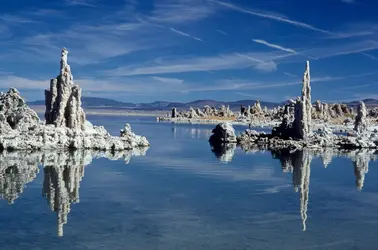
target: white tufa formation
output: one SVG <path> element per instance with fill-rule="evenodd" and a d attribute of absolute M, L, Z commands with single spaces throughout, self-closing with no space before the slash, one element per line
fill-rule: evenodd
<path fill-rule="evenodd" d="M 302 96 L 295 105 L 295 110 L 294 133 L 296 138 L 304 140 L 307 140 L 310 133 L 311 133 L 312 111 L 311 95 L 310 78 L 310 70 L 309 61 L 307 61 L 303 79 Z"/>
<path fill-rule="evenodd" d="M 366 132 L 368 127 L 367 114 L 367 109 L 365 103 L 362 101 L 361 101 L 357 109 L 357 115 L 355 119 L 354 129 L 357 133 L 361 133 Z"/>
<path fill-rule="evenodd" d="M 222 122 L 224 123 L 219 123 L 212 131 L 213 135 L 211 136 L 209 140 L 211 144 L 216 145 L 227 143 L 236 143 L 236 138 L 235 131 L 231 124 L 226 122 Z"/>
<path fill-rule="evenodd" d="M 149 143 L 145 137 L 136 135 L 131 130 L 130 126 L 126 124 L 124 129 L 119 137 L 110 135 L 103 126 L 94 126 L 88 121 L 86 121 L 84 112 L 81 106 L 81 88 L 73 83 L 70 67 L 67 63 L 67 51 L 64 47 L 62 51 L 60 75 L 56 79 L 52 79 L 51 83 L 50 90 L 46 92 L 46 124 L 40 121 L 36 113 L 28 107 L 16 89 L 11 89 L 6 93 L 0 93 L 0 151 L 5 149 L 12 150 L 26 150 L 75 149 L 93 149 L 111 151 L 130 150 L 142 147 L 149 147 Z"/>
<path fill-rule="evenodd" d="M 81 89 L 78 85 L 74 84 L 70 66 L 67 61 L 68 50 L 64 47 L 61 54 L 60 69 L 60 75 L 53 79 L 51 79 L 50 86 L 50 90 L 45 90 L 46 110 L 45 114 L 46 124 L 53 124 L 57 127 L 67 127 L 67 128 L 83 130 L 85 129 L 85 115 L 81 105 Z"/>

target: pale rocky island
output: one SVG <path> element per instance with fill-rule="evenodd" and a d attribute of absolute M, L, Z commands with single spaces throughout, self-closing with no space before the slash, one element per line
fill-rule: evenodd
<path fill-rule="evenodd" d="M 63 48 L 61 53 L 60 70 L 60 74 L 51 80 L 49 90 L 45 90 L 45 121 L 41 121 L 36 112 L 29 108 L 20 94 L 16 89 L 12 88 L 6 93 L 0 93 L 0 150 L 23 150 L 27 149 L 32 150 L 61 149 L 89 149 L 119 151 L 120 150 L 130 150 L 140 147 L 149 147 L 149 142 L 145 137 L 137 135 L 133 133 L 129 124 L 125 124 L 118 137 L 110 135 L 103 126 L 95 126 L 86 120 L 85 113 L 81 105 L 81 95 L 82 91 L 79 85 L 74 83 L 70 66 L 67 60 L 68 50 Z"/>
<path fill-rule="evenodd" d="M 252 148 L 261 147 L 269 149 L 284 148 L 300 149 L 308 147 L 313 148 L 339 148 L 346 149 L 365 148 L 378 149 L 378 131 L 376 126 L 369 126 L 368 112 L 365 104 L 361 100 L 354 121 L 353 130 L 345 135 L 339 135 L 334 133 L 325 122 L 320 128 L 314 130 L 313 113 L 313 107 L 311 101 L 310 70 L 310 63 L 307 61 L 303 78 L 302 95 L 284 107 L 283 119 L 279 125 L 273 128 L 271 134 L 248 129 L 243 133 L 237 136 L 235 135 L 235 131 L 231 123 L 220 123 L 214 128 L 213 133 L 209 140 L 212 145 L 217 147 L 231 143 L 236 143 L 245 149 Z M 322 112 L 329 109 L 321 109 Z M 325 107 L 321 104 L 320 107 Z"/>

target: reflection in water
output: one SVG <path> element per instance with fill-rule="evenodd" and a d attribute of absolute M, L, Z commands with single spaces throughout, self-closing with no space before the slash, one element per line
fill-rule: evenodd
<path fill-rule="evenodd" d="M 282 149 L 284 150 L 272 151 L 273 157 L 279 159 L 281 163 L 282 168 L 284 172 L 293 172 L 293 184 L 295 192 L 300 192 L 300 210 L 302 222 L 302 227 L 303 231 L 306 231 L 307 210 L 308 204 L 309 195 L 310 175 L 311 170 L 310 165 L 312 160 L 312 156 L 308 149 L 300 151 L 291 151 L 287 149 Z"/>
<path fill-rule="evenodd" d="M 117 160 L 124 159 L 126 164 L 130 161 L 131 157 L 145 155 L 147 148 L 143 148 L 130 151 L 112 152 L 104 152 L 87 150 L 44 152 L 29 152 L 25 151 L 7 152 L 5 151 L 0 154 L 0 186 L 0 194 L 2 199 L 6 199 L 9 203 L 13 203 L 18 196 L 23 191 L 23 187 L 34 179 L 39 171 L 38 165 L 41 164 L 44 168 L 44 177 L 42 195 L 46 198 L 51 210 L 57 213 L 57 232 L 58 236 L 63 236 L 63 225 L 67 223 L 67 216 L 70 211 L 71 203 L 79 203 L 79 193 L 80 183 L 84 175 L 84 167 L 90 164 L 93 158 L 106 158 L 112 160 Z"/>
<path fill-rule="evenodd" d="M 0 155 L 0 199 L 4 199 L 8 201 L 9 204 L 13 204 L 14 202 L 23 191 L 24 187 L 28 183 L 34 180 L 39 171 L 38 164 L 34 161 L 27 161 L 29 160 L 24 158 L 22 159 L 12 158 L 8 160 L 2 155 Z"/>
<path fill-rule="evenodd" d="M 227 143 L 229 144 L 214 145 L 210 144 L 211 148 L 211 150 L 215 155 L 216 157 L 220 159 L 220 161 L 227 163 L 227 162 L 231 162 L 233 157 L 235 153 L 236 145 L 235 143 Z"/>
<path fill-rule="evenodd" d="M 91 162 L 86 162 L 90 158 L 85 155 L 85 151 L 74 151 L 76 152 L 54 154 L 51 158 L 44 162 L 44 172 L 43 195 L 47 200 L 51 210 L 57 213 L 58 236 L 63 236 L 63 225 L 67 223 L 67 216 L 70 211 L 71 203 L 79 203 L 79 192 L 80 182 L 84 174 L 84 166 L 89 164 Z"/>
<path fill-rule="evenodd" d="M 368 172 L 369 166 L 369 162 L 376 159 L 377 151 L 369 149 L 347 150 L 334 149 L 330 148 L 314 149 L 306 148 L 302 150 L 283 148 L 279 149 L 270 149 L 272 156 L 280 161 L 283 172 L 292 173 L 292 180 L 295 192 L 300 192 L 300 211 L 302 222 L 302 227 L 303 231 L 306 231 L 307 210 L 309 197 L 310 177 L 311 170 L 310 166 L 313 157 L 320 158 L 324 167 L 327 167 L 335 157 L 345 157 L 352 160 L 354 167 L 354 172 L 356 179 L 355 183 L 358 190 L 362 190 L 364 184 L 365 176 Z M 233 144 L 225 145 L 217 146 L 211 145 L 212 152 L 222 161 L 232 161 L 236 146 Z M 243 148 L 244 151 L 251 153 L 255 153 L 268 150 L 268 147 L 264 146 L 258 146 L 260 147 L 247 148 Z"/>
<path fill-rule="evenodd" d="M 189 128 L 187 127 L 174 126 L 172 129 L 173 137 L 175 140 L 177 137 L 177 133 L 183 134 L 187 135 L 188 133 L 190 135 L 192 139 L 201 139 L 205 138 L 208 139 L 212 134 L 212 129 L 207 129 L 192 127 Z"/>
<path fill-rule="evenodd" d="M 358 190 L 362 190 L 364 184 L 365 176 L 368 172 L 369 166 L 369 161 L 371 160 L 375 160 L 375 159 L 374 155 L 370 155 L 363 151 L 359 151 L 361 152 L 354 152 L 354 154 L 350 156 L 352 160 L 354 165 L 354 171 L 356 178 L 356 185 L 358 189 Z"/>

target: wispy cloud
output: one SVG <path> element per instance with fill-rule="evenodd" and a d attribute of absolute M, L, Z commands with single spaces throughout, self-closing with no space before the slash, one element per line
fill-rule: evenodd
<path fill-rule="evenodd" d="M 66 3 L 70 5 L 75 5 L 91 7 L 95 7 L 97 2 L 97 0 L 65 0 Z"/>
<path fill-rule="evenodd" d="M 37 22 L 35 21 L 21 16 L 9 14 L 5 14 L 0 16 L 0 20 L 4 21 L 5 23 L 12 24 L 32 23 Z"/>
<path fill-rule="evenodd" d="M 222 80 L 218 82 L 213 86 L 206 88 L 206 85 L 202 88 L 197 88 L 196 91 L 203 91 L 226 90 L 259 90 L 273 88 L 280 88 L 295 85 L 299 85 L 303 82 L 299 79 L 295 81 L 290 81 L 285 83 L 279 82 L 263 82 L 255 80 L 237 79 L 231 80 Z M 378 74 L 378 70 L 374 72 L 371 72 L 359 74 L 339 76 L 330 76 L 312 77 L 311 83 L 332 82 L 342 81 L 342 80 L 354 78 L 359 78 L 376 74 Z"/>
<path fill-rule="evenodd" d="M 185 80 L 175 78 L 171 78 L 161 77 L 153 76 L 155 77 L 150 77 L 153 79 L 160 82 L 174 85 L 182 85 L 184 81 Z"/>
<path fill-rule="evenodd" d="M 150 21 L 160 23 L 184 23 L 196 21 L 201 20 L 207 18 L 212 15 L 216 12 L 216 5 L 206 0 L 174 0 L 176 1 L 168 0 L 161 0 L 156 2 L 155 7 L 151 15 L 145 18 Z"/>
<path fill-rule="evenodd" d="M 373 60 L 374 60 L 378 61 L 378 58 L 370 54 L 366 53 L 361 53 L 361 54 L 366 56 Z"/>
<path fill-rule="evenodd" d="M 186 33 L 173 28 L 170 28 L 170 30 L 180 35 L 191 38 L 195 40 L 203 42 L 203 40 L 197 37 L 193 36 L 190 35 Z"/>
<path fill-rule="evenodd" d="M 290 73 L 288 72 L 284 72 L 284 75 L 291 77 L 295 77 L 298 78 L 298 76 Z"/>
<path fill-rule="evenodd" d="M 173 73 L 196 72 L 202 72 L 222 70 L 233 69 L 239 69 L 251 67 L 263 71 L 272 71 L 276 69 L 276 65 L 273 60 L 277 57 L 283 56 L 280 54 L 272 54 L 268 53 L 264 54 L 249 54 L 234 53 L 230 54 L 208 57 L 195 57 L 188 59 L 182 59 L 166 61 L 163 63 L 157 64 L 155 61 L 148 65 L 138 65 L 121 67 L 104 72 L 108 75 L 128 76 L 135 75 L 143 75 L 162 74 Z"/>
<path fill-rule="evenodd" d="M 269 47 L 277 49 L 291 53 L 298 53 L 294 50 L 289 48 L 282 47 L 282 46 L 270 43 L 264 40 L 257 39 L 253 39 L 251 40 L 257 43 L 265 45 Z"/>
<path fill-rule="evenodd" d="M 349 4 L 355 3 L 355 0 L 341 0 L 341 2 Z"/>
<path fill-rule="evenodd" d="M 84 92 L 96 93 L 97 96 L 104 96 L 110 93 L 114 95 L 129 94 L 131 93 L 136 94 L 148 94 L 152 96 L 159 94 L 170 93 L 181 93 L 190 87 L 184 84 L 182 80 L 156 77 L 141 77 L 119 78 L 115 77 L 97 78 L 91 78 L 87 77 L 81 78 L 79 77 L 74 79 L 75 83 L 79 84 Z M 0 74 L 0 87 L 2 90 L 6 90 L 12 87 L 21 90 L 39 90 L 42 94 L 44 89 L 48 88 L 49 84 L 49 79 L 33 79 L 12 75 L 4 75 Z"/>
<path fill-rule="evenodd" d="M 334 45 L 329 45 L 329 46 L 312 49 L 308 54 L 315 57 L 320 58 L 327 58 L 344 55 L 360 53 L 374 50 L 378 49 L 378 42 L 370 40 L 363 40 L 365 41 L 361 41 L 353 43 L 343 44 L 341 45 L 338 43 Z"/>
<path fill-rule="evenodd" d="M 287 23 L 292 25 L 310 30 L 316 31 L 327 34 L 332 34 L 332 32 L 322 29 L 306 23 L 294 20 L 277 15 L 272 14 L 268 13 L 260 12 L 246 9 L 229 3 L 213 0 L 209 0 L 216 3 L 224 7 L 238 11 L 244 13 L 264 18 L 274 20 L 280 22 Z"/>
<path fill-rule="evenodd" d="M 222 30 L 218 30 L 220 29 L 216 30 L 217 32 L 223 35 L 228 35 L 228 33 Z"/>
<path fill-rule="evenodd" d="M 14 60 L 23 61 L 32 58 L 39 62 L 46 62 L 59 60 L 59 54 L 62 46 L 67 47 L 70 53 L 69 59 L 71 63 L 84 65 L 99 63 L 114 57 L 121 56 L 137 51 L 159 47 L 169 46 L 176 41 L 166 39 L 167 35 L 164 37 L 160 34 L 155 34 L 159 31 L 154 27 L 138 23 L 122 23 L 109 21 L 107 24 L 99 25 L 94 24 L 90 25 L 73 25 L 66 29 L 55 33 L 41 33 L 30 36 L 23 37 L 13 41 L 3 46 L 7 50 L 0 56 L 3 60 L 16 61 Z M 158 41 L 162 39 L 166 41 L 163 43 Z"/>

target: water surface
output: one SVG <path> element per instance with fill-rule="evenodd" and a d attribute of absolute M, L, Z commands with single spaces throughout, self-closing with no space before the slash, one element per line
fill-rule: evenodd
<path fill-rule="evenodd" d="M 130 122 L 134 131 L 147 137 L 152 145 L 145 155 L 115 157 L 111 160 L 89 152 L 83 152 L 76 155 L 62 154 L 58 156 L 52 152 L 42 156 L 24 155 L 3 157 L 0 165 L 2 174 L 0 191 L 2 199 L 0 203 L 0 249 L 208 249 L 376 249 L 378 228 L 378 177 L 377 162 L 363 153 L 335 156 L 329 164 L 331 152 L 315 155 L 306 152 L 290 155 L 268 152 L 244 152 L 236 147 L 227 151 L 227 158 L 213 153 L 207 141 L 214 125 L 195 125 L 156 123 L 152 117 L 112 117 L 88 116 L 89 121 L 97 125 L 103 125 L 113 134 L 118 134 L 126 121 Z M 244 127 L 236 127 L 239 132 Z"/>

